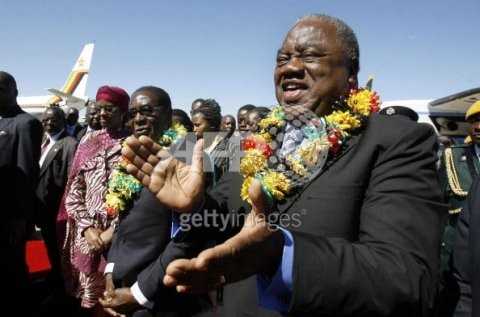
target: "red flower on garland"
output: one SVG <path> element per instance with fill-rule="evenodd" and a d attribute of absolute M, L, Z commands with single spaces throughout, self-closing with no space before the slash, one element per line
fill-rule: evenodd
<path fill-rule="evenodd" d="M 267 158 L 269 158 L 273 153 L 273 151 L 270 146 L 266 143 L 259 143 L 256 148 L 261 151 L 263 155 Z"/>
<path fill-rule="evenodd" d="M 256 145 L 256 144 L 255 140 L 251 137 L 247 137 L 241 141 L 241 147 L 242 151 L 246 151 L 251 149 L 255 149 Z"/>

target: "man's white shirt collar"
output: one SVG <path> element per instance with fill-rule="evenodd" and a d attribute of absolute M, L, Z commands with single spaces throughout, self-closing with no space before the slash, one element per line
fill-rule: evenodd
<path fill-rule="evenodd" d="M 60 135 L 64 132 L 64 129 L 61 130 L 61 131 L 54 135 L 53 136 L 48 133 L 46 133 L 50 140 L 50 142 L 56 143 L 55 142 L 59 139 Z"/>
<path fill-rule="evenodd" d="M 42 166 L 48 154 L 54 145 L 58 140 L 61 135 L 64 131 L 64 129 L 63 128 L 60 132 L 54 135 L 53 136 L 48 133 L 46 133 L 46 134 L 50 141 L 45 150 L 41 155 L 39 163 L 40 167 Z"/>

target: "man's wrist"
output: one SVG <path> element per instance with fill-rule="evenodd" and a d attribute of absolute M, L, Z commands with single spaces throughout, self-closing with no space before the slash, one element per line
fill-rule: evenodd
<path fill-rule="evenodd" d="M 276 229 L 272 230 L 273 229 L 267 229 L 272 231 L 266 242 L 266 253 L 265 251 L 267 262 L 266 260 L 266 265 L 262 273 L 270 277 L 274 275 L 278 268 L 281 262 L 282 258 L 284 243 L 284 237 L 280 230 Z"/>

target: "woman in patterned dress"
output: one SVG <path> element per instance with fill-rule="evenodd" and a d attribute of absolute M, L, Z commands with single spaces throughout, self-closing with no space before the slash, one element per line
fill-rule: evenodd
<path fill-rule="evenodd" d="M 129 100 L 128 94 L 122 88 L 103 86 L 98 90 L 96 100 L 99 112 L 102 130 L 95 131 L 82 148 L 88 155 L 81 160 L 81 166 L 78 167 L 66 194 L 65 205 L 69 228 L 64 250 L 71 263 L 70 282 L 70 289 L 73 295 L 80 299 L 80 303 L 83 308 L 92 309 L 97 305 L 98 299 L 104 291 L 105 281 L 103 275 L 105 261 L 103 256 L 107 251 L 112 238 L 114 226 L 117 220 L 108 217 L 104 205 L 108 178 L 121 155 L 121 143 L 126 136 L 124 128 L 124 119 L 127 112 Z"/>

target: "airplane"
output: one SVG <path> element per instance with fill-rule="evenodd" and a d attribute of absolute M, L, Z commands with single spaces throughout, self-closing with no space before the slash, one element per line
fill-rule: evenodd
<path fill-rule="evenodd" d="M 68 106 L 73 106 L 79 109 L 85 106 L 88 100 L 86 96 L 86 87 L 92 59 L 94 48 L 94 43 L 89 43 L 84 46 L 76 62 L 65 83 L 61 89 L 55 89 L 53 88 L 47 89 L 52 95 L 26 97 L 21 96 L 17 98 L 17 103 L 21 106 L 23 110 L 33 115 L 38 116 L 51 104 L 59 104 L 62 102 Z"/>
<path fill-rule="evenodd" d="M 463 91 L 444 97 L 436 99 L 412 100 L 406 100 L 386 101 L 382 103 L 382 108 L 390 106 L 406 106 L 417 112 L 419 116 L 418 122 L 431 124 L 439 134 L 456 138 L 461 138 L 467 135 L 467 131 L 469 126 L 465 119 L 465 114 L 467 110 L 472 104 L 480 99 L 480 87 Z"/>

